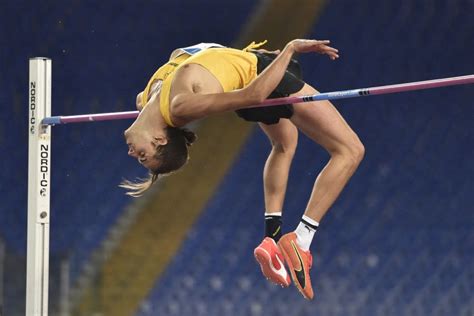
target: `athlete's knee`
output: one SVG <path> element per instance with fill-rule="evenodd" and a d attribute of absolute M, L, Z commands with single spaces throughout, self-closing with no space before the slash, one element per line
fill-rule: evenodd
<path fill-rule="evenodd" d="M 262 128 L 267 135 L 272 147 L 272 155 L 276 155 L 288 157 L 292 158 L 296 150 L 297 145 L 298 141 L 298 129 L 289 120 L 283 119 L 276 125 L 267 125 L 261 124 Z"/>
<path fill-rule="evenodd" d="M 332 156 L 337 155 L 341 156 L 351 169 L 355 170 L 363 159 L 365 152 L 365 148 L 363 144 L 358 137 L 354 134 L 352 137 L 342 144 L 338 146 L 331 152 L 330 152 Z"/>
<path fill-rule="evenodd" d="M 352 158 L 356 165 L 358 166 L 363 159 L 365 154 L 365 147 L 358 137 L 356 135 L 356 138 L 354 142 L 351 145 Z"/>
<path fill-rule="evenodd" d="M 286 155 L 292 157 L 296 151 L 297 141 L 289 140 L 283 141 L 279 141 L 271 140 L 272 150 L 273 153 L 278 154 Z"/>

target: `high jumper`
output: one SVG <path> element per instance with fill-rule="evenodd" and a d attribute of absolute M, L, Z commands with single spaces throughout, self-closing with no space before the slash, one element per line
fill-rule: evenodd
<path fill-rule="evenodd" d="M 126 182 L 122 184 L 134 197 L 141 194 L 161 175 L 178 169 L 188 161 L 188 149 L 197 136 L 183 126 L 197 119 L 210 115 L 234 110 L 245 120 L 257 122 L 269 138 L 272 148 L 264 169 L 265 219 L 265 239 L 253 251 L 264 275 L 273 282 L 287 287 L 291 281 L 284 264 L 288 266 L 293 281 L 305 298 L 310 299 L 314 296 L 309 276 L 312 260 L 309 248 L 319 223 L 358 166 L 364 154 L 364 146 L 329 100 L 377 95 L 474 83 L 474 75 L 463 76 L 367 88 L 321 93 L 303 81 L 299 64 L 292 58 L 294 53 L 307 53 L 314 52 L 327 55 L 333 60 L 339 57 L 337 49 L 330 47 L 328 41 L 306 40 L 292 40 L 282 51 L 270 52 L 258 48 L 258 44 L 251 45 L 242 51 L 216 44 L 202 44 L 175 50 L 167 63 L 158 69 L 145 88 L 137 97 L 137 111 L 64 116 L 51 116 L 51 59 L 40 57 L 30 59 L 29 102 L 29 174 L 28 197 L 27 288 L 26 303 L 27 313 L 46 315 L 48 303 L 48 280 L 50 172 L 50 142 L 52 125 L 70 123 L 137 118 L 125 133 L 126 141 L 129 145 L 129 154 L 150 170 L 150 178 L 143 183 Z M 281 217 L 289 169 L 296 147 L 299 130 L 330 152 L 331 158 L 316 179 L 312 193 L 301 221 L 294 231 L 282 236 Z"/>

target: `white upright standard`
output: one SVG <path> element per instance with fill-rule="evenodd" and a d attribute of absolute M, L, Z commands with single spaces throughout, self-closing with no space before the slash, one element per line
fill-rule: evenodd
<path fill-rule="evenodd" d="M 29 136 L 28 193 L 27 238 L 26 316 L 46 316 L 48 312 L 48 289 L 49 267 L 50 201 L 51 140 L 51 127 L 41 124 L 42 118 L 51 116 L 51 74 L 52 64 L 51 59 L 39 57 L 29 59 L 29 117 L 28 132 Z"/>

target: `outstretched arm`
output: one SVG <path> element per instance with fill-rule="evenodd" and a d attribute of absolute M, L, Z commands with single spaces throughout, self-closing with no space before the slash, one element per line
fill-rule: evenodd
<path fill-rule="evenodd" d="M 292 57 L 295 52 L 301 53 L 316 52 L 322 54 L 326 54 L 333 60 L 339 57 L 338 50 L 329 46 L 330 41 L 326 40 L 322 41 L 314 40 L 304 40 L 299 39 L 289 42 L 283 50 L 273 62 L 249 85 L 245 89 L 252 90 L 252 93 L 257 94 L 259 103 L 263 102 L 277 86 L 282 79 L 289 63 Z M 253 105 L 256 103 L 248 104 L 249 105 Z"/>
<path fill-rule="evenodd" d="M 267 98 L 276 87 L 282 79 L 289 63 L 294 53 L 297 52 L 301 53 L 314 52 L 327 55 L 333 60 L 339 57 L 337 49 L 328 46 L 329 41 L 307 40 L 302 40 L 298 39 L 289 42 L 281 52 L 267 68 L 260 74 L 245 88 L 230 92 L 211 94 L 207 94 L 185 93 L 176 95 L 171 102 L 171 111 L 173 116 L 180 119 L 180 121 L 189 121 L 214 114 L 234 110 L 261 103 Z"/>

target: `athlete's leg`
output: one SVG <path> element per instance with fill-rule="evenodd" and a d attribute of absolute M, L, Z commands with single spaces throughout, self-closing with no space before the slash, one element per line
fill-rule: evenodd
<path fill-rule="evenodd" d="M 264 187 L 265 207 L 267 213 L 282 212 L 282 211 L 287 184 L 289 171 L 291 164 L 297 145 L 298 133 L 297 129 L 291 121 L 287 119 L 280 119 L 279 123 L 271 125 L 259 124 L 262 129 L 268 137 L 272 145 L 272 149 L 266 162 L 263 174 Z"/>
<path fill-rule="evenodd" d="M 315 102 L 294 104 L 294 114 L 291 120 L 300 130 L 313 140 L 325 148 L 329 153 L 331 157 L 329 161 L 317 178 L 314 185 L 313 190 L 305 211 L 305 215 L 318 222 L 319 222 L 339 195 L 342 190 L 359 165 L 364 155 L 364 147 L 358 137 L 349 126 L 336 109 L 329 101 L 317 101 Z M 311 95 L 319 92 L 309 85 L 305 85 L 298 95 Z"/>
<path fill-rule="evenodd" d="M 311 283 L 309 271 L 312 264 L 312 257 L 309 251 L 309 247 L 319 222 L 334 202 L 358 166 L 364 155 L 364 148 L 359 139 L 335 108 L 329 101 L 318 101 L 318 102 L 294 104 L 294 113 L 291 120 L 297 127 L 309 137 L 322 146 L 328 151 L 331 157 L 325 168 L 321 171 L 316 180 L 302 220 L 295 231 L 282 236 L 278 244 L 288 266 L 294 283 L 305 298 L 312 299 L 314 294 Z M 297 95 L 311 95 L 317 93 L 315 89 L 306 84 Z"/>
<path fill-rule="evenodd" d="M 260 126 L 269 138 L 272 145 L 272 150 L 266 162 L 263 174 L 265 202 L 265 238 L 260 245 L 255 248 L 254 253 L 256 260 L 260 264 L 262 272 L 266 278 L 275 283 L 285 287 L 289 286 L 290 282 L 290 278 L 283 264 L 284 259 L 276 243 L 282 235 L 281 230 L 281 216 L 288 178 L 288 174 L 297 143 L 298 132 L 295 126 L 287 119 L 281 119 L 279 123 L 270 125 L 260 124 Z"/>

